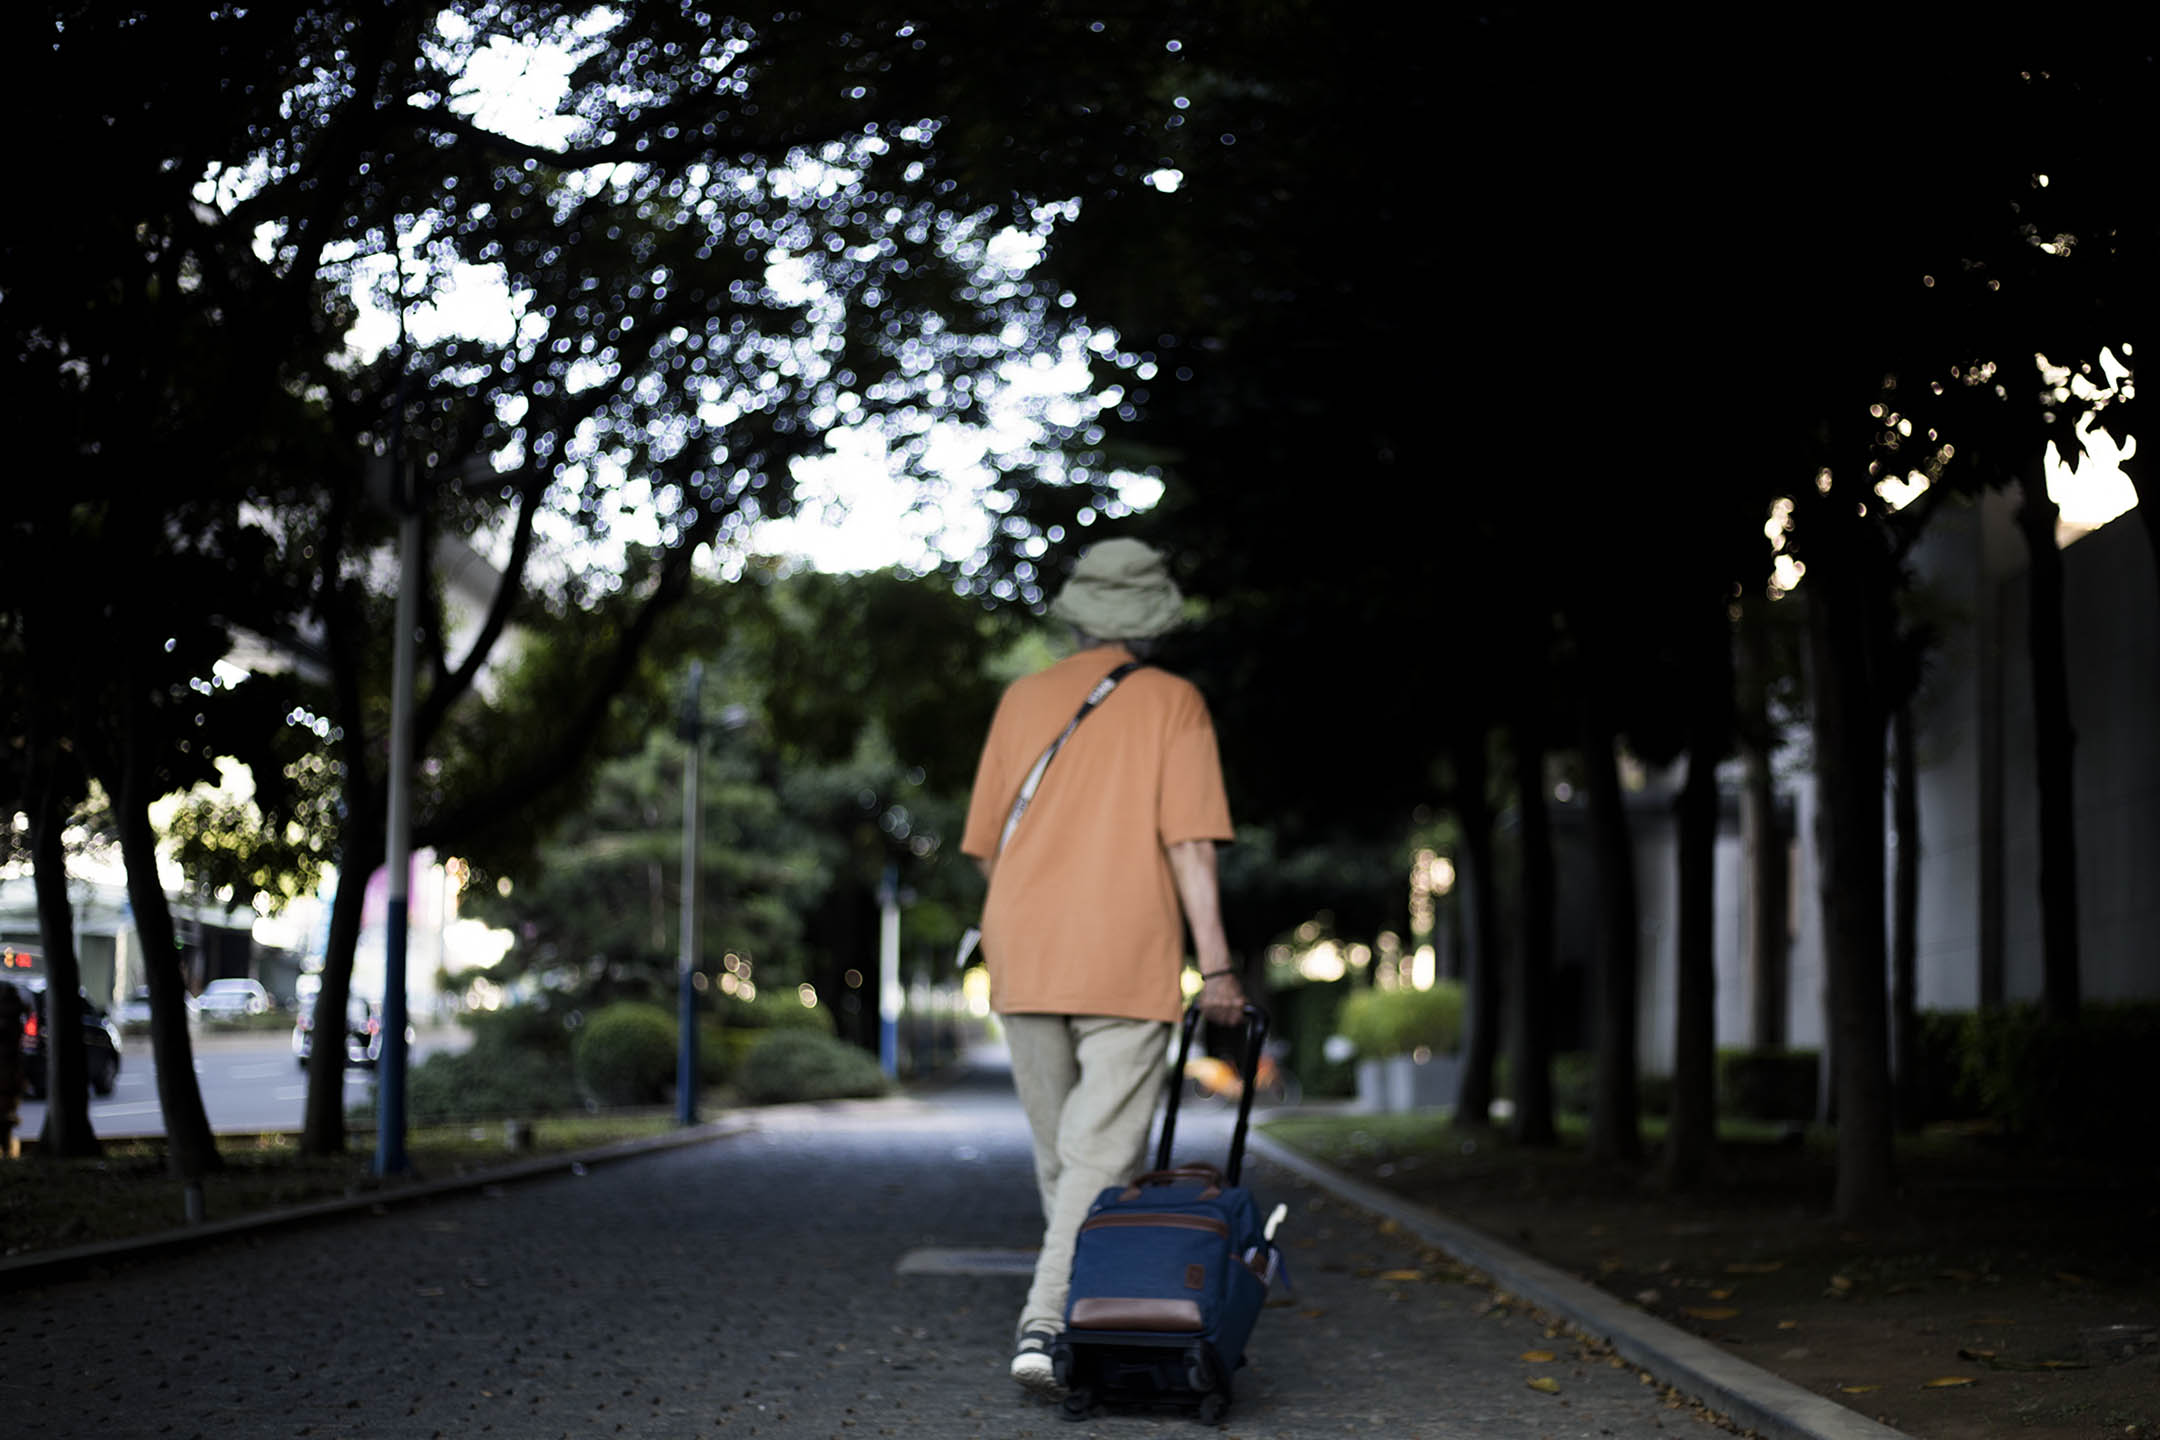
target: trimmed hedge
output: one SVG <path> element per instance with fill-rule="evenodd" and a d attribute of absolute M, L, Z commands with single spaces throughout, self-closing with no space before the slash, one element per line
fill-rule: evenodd
<path fill-rule="evenodd" d="M 1817 1115 L 1821 1057 L 1815 1050 L 1754 1050 L 1728 1049 L 1717 1053 L 1717 1090 L 1722 1109 L 1733 1116 L 1770 1122 L 1807 1123 Z"/>
<path fill-rule="evenodd" d="M 886 1093 L 889 1083 L 875 1060 L 858 1047 L 813 1029 L 785 1028 L 766 1031 L 748 1051 L 736 1082 L 740 1096 L 754 1104 L 877 1096 Z"/>
<path fill-rule="evenodd" d="M 1353 1043 L 1360 1059 L 1379 1059 L 1427 1048 L 1436 1053 L 1452 1053 L 1459 1049 L 1463 1023 L 1464 991 L 1458 982 L 1442 981 L 1423 992 L 1406 986 L 1390 990 L 1362 986 L 1353 990 L 1342 1002 L 1335 1029 Z"/>
<path fill-rule="evenodd" d="M 532 1050 L 509 1050 L 491 1054 L 476 1048 L 460 1053 L 435 1053 L 407 1073 L 406 1104 L 408 1120 L 414 1124 L 565 1113 L 582 1109 L 582 1099 L 566 1059 Z"/>
<path fill-rule="evenodd" d="M 1961 1030 L 1959 1093 L 2012 1136 L 2032 1143 L 2070 1145 L 2118 1133 L 2127 1119 L 2149 1125 L 2144 1103 L 2151 1090 L 2152 1056 L 2160 1047 L 2160 1001 L 2096 1003 L 2083 1007 L 2076 1025 L 2049 1022 L 2033 1003 L 1964 1015 Z"/>
<path fill-rule="evenodd" d="M 664 1102 L 677 1075 L 677 1019 L 655 1004 L 626 1001 L 609 1006 L 585 1021 L 572 1048 L 576 1079 L 597 1102 L 612 1105 L 637 1105 Z"/>
<path fill-rule="evenodd" d="M 759 989 L 754 1000 L 746 1002 L 735 996 L 723 994 L 717 997 L 717 1013 L 721 1023 L 734 1028 L 761 1029 L 795 1028 L 816 1030 L 828 1034 L 836 1033 L 836 1021 L 830 1006 L 804 1007 L 793 984 Z"/>

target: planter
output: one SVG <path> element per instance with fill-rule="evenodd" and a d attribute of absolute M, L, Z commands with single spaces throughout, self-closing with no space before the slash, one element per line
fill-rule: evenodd
<path fill-rule="evenodd" d="M 1460 1056 L 1451 1054 L 1430 1054 L 1422 1061 L 1411 1055 L 1397 1055 L 1379 1059 L 1359 1059 L 1356 1066 L 1359 1109 L 1387 1113 L 1403 1113 L 1415 1110 L 1450 1106 L 1455 1102 L 1460 1080 Z"/>
<path fill-rule="evenodd" d="M 1357 1109 L 1368 1112 L 1384 1112 L 1387 1108 L 1386 1060 L 1359 1058 L 1355 1063 Z"/>
<path fill-rule="evenodd" d="M 1393 1056 L 1384 1061 L 1387 1110 L 1397 1113 L 1430 1108 L 1451 1106 L 1455 1102 L 1460 1079 L 1460 1059 L 1458 1055 L 1427 1052 L 1424 1060 L 1411 1055 Z"/>

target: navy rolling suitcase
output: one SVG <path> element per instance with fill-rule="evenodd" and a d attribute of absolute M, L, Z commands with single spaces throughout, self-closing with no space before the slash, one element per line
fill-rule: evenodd
<path fill-rule="evenodd" d="M 1078 1234 L 1064 1333 L 1052 1349 L 1054 1374 L 1067 1391 L 1064 1416 L 1083 1420 L 1098 1403 L 1192 1406 L 1203 1423 L 1218 1422 L 1231 1402 L 1232 1374 L 1244 1361 L 1244 1345 L 1263 1305 L 1276 1261 L 1255 1198 L 1238 1183 L 1251 1108 L 1256 1068 L 1269 1023 L 1263 1010 L 1246 1006 L 1244 1081 L 1227 1167 L 1171 1163 L 1183 1071 L 1200 1014 L 1196 1006 L 1185 1014 L 1154 1170 L 1100 1193 Z"/>

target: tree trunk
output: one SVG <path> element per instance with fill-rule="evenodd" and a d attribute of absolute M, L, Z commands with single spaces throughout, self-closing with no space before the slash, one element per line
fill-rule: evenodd
<path fill-rule="evenodd" d="M 2118 460 L 2118 467 L 2129 481 L 2137 498 L 2137 506 L 2152 558 L 2156 583 L 2160 583 L 2160 488 L 2147 473 L 2147 460 L 2141 453 Z"/>
<path fill-rule="evenodd" d="M 1891 726 L 1894 782 L 1893 824 L 1895 833 L 1894 912 L 1891 954 L 1892 1051 L 1898 1129 L 1915 1132 L 1922 1123 L 1921 1075 L 1918 1063 L 1917 952 L 1917 915 L 1921 845 L 1911 700 L 1907 699 L 1893 709 Z"/>
<path fill-rule="evenodd" d="M 1740 697 L 1745 707 L 1739 727 L 1744 776 L 1741 804 L 1742 839 L 1748 882 L 1745 900 L 1747 963 L 1750 991 L 1750 1045 L 1757 1050 L 1779 1050 L 1787 1043 L 1790 998 L 1789 843 L 1778 818 L 1773 761 L 1777 742 L 1768 705 L 1769 643 L 1760 600 L 1744 601 L 1740 631 L 1744 660 Z"/>
<path fill-rule="evenodd" d="M 68 896 L 62 835 L 67 811 L 56 769 L 60 761 L 53 747 L 46 747 L 44 755 L 33 761 L 44 771 L 33 780 L 30 838 L 39 929 L 45 957 L 47 984 L 38 1020 L 44 1029 L 47 1106 L 39 1153 L 53 1157 L 85 1157 L 102 1153 L 90 1120 L 86 1064 L 82 1042 L 81 978 L 74 942 L 72 905 Z"/>
<path fill-rule="evenodd" d="M 1519 1143 L 1544 1146 L 1557 1142 L 1553 1094 L 1550 1002 L 1553 987 L 1555 871 L 1549 813 L 1545 791 L 1545 750 L 1539 731 L 1541 715 L 1516 722 L 1515 741 L 1521 858 L 1518 976 L 1511 1061 L 1513 1100 L 1512 1134 Z"/>
<path fill-rule="evenodd" d="M 2039 796 L 2040 891 L 2043 955 L 2043 1013 L 2051 1021 L 2074 1024 L 2079 1015 L 2081 974 L 2077 883 L 2073 758 L 2075 735 L 2070 718 L 2064 635 L 2062 560 L 2055 533 L 2059 509 L 2047 494 L 2041 459 L 2034 457 L 2020 474 L 2022 498 L 2016 514 L 2030 557 L 2029 638 L 2033 687 L 2035 756 Z"/>
<path fill-rule="evenodd" d="M 1629 830 L 1614 752 L 1616 738 L 1602 699 L 1602 679 L 1592 674 L 1578 701 L 1599 902 L 1600 928 L 1596 982 L 1595 1078 L 1588 1154 L 1595 1163 L 1633 1163 L 1641 1158 L 1637 1051 L 1639 932 L 1633 838 Z"/>
<path fill-rule="evenodd" d="M 1818 776 L 1823 807 L 1821 884 L 1837 1136 L 1836 1214 L 1846 1219 L 1880 1212 L 1893 1198 L 1896 1171 L 1888 1058 L 1883 843 L 1883 710 L 1880 661 L 1889 632 L 1888 558 L 1881 539 L 1862 521 L 1838 515 L 1832 501 L 1821 508 L 1823 540 L 1807 586 Z"/>
<path fill-rule="evenodd" d="M 1673 1102 L 1668 1131 L 1664 1171 L 1668 1185 L 1682 1189 L 1700 1182 L 1715 1150 L 1715 851 L 1719 814 L 1717 771 L 1731 727 L 1731 639 L 1721 600 L 1717 609 L 1703 608 L 1704 641 L 1699 664 L 1692 667 L 1701 681 L 1688 712 L 1688 776 L 1676 806 L 1678 822 L 1676 1012 Z"/>
<path fill-rule="evenodd" d="M 171 911 L 157 869 L 156 838 L 147 813 L 153 783 L 131 734 L 121 738 L 126 749 L 117 786 L 108 782 L 114 801 L 128 888 L 152 1011 L 150 1029 L 161 1112 L 167 1140 L 168 1167 L 176 1177 L 186 1180 L 223 1168 L 197 1083 L 187 1022 L 186 993 L 176 961 L 177 948 Z"/>
<path fill-rule="evenodd" d="M 333 898 L 320 987 L 314 1001 L 313 1039 L 310 1050 L 301 1153 L 322 1157 L 342 1153 L 346 1144 L 345 1110 L 346 1018 L 352 992 L 351 981 L 369 879 L 379 867 L 383 843 L 380 822 L 365 798 L 354 796 L 348 787 L 348 810 L 341 837 L 337 887 Z"/>
<path fill-rule="evenodd" d="M 1494 1092 L 1494 1069 L 1501 1042 L 1503 966 L 1496 923 L 1493 822 L 1488 795 L 1487 732 L 1482 722 L 1463 725 L 1455 735 L 1455 811 L 1462 834 L 1461 864 L 1458 879 L 1467 987 L 1465 1043 L 1454 1121 L 1457 1126 L 1488 1127 Z"/>

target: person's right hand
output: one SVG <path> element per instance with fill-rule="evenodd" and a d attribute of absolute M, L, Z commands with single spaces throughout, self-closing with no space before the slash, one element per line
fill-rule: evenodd
<path fill-rule="evenodd" d="M 1199 998 L 1199 1005 L 1204 1019 L 1219 1025 L 1237 1027 L 1243 1026 L 1246 995 L 1242 983 L 1235 971 L 1222 971 L 1205 980 Z"/>

